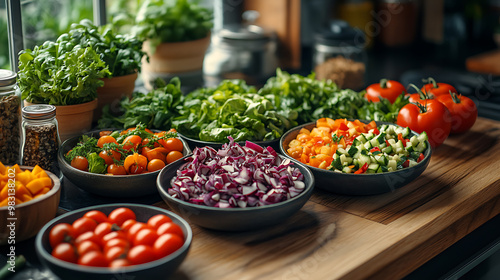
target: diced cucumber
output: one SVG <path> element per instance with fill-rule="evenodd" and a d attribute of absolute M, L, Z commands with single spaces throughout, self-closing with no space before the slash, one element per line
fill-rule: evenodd
<path fill-rule="evenodd" d="M 385 138 L 386 134 L 384 133 L 379 133 L 381 134 L 377 137 L 377 141 L 380 143 L 385 143 Z"/>
<path fill-rule="evenodd" d="M 341 155 L 347 154 L 347 151 L 345 149 L 341 148 L 337 148 L 336 153 L 336 154 Z"/>
<path fill-rule="evenodd" d="M 415 135 L 411 137 L 409 142 L 411 142 L 412 146 L 416 147 L 418 145 L 419 141 L 417 137 L 417 135 L 416 137 Z"/>
<path fill-rule="evenodd" d="M 363 135 L 365 134 L 360 134 L 359 136 L 354 139 L 356 139 L 360 142 L 364 144 L 367 140 L 365 136 Z"/>
<path fill-rule="evenodd" d="M 336 168 L 334 169 L 342 170 L 342 166 L 341 161 L 339 156 L 337 159 L 336 157 L 336 159 L 332 161 L 332 166 Z"/>
<path fill-rule="evenodd" d="M 388 160 L 386 156 L 382 155 L 379 155 L 375 156 L 375 157 L 378 163 L 382 165 L 386 165 L 388 164 Z"/>
<path fill-rule="evenodd" d="M 388 165 L 387 166 L 389 170 L 395 171 L 397 168 L 397 161 L 393 159 L 388 161 Z"/>
<path fill-rule="evenodd" d="M 428 137 L 426 132 L 424 130 L 418 137 L 419 142 L 421 142 L 421 143 L 426 141 L 427 139 L 428 141 Z"/>
<path fill-rule="evenodd" d="M 343 154 L 339 156 L 342 167 L 343 166 L 344 166 L 348 165 L 348 161 L 346 156 L 347 155 Z"/>
<path fill-rule="evenodd" d="M 376 172 L 380 165 L 377 163 L 372 163 L 368 165 L 368 170 L 371 170 Z"/>
<path fill-rule="evenodd" d="M 392 147 L 393 146 L 388 146 L 382 149 L 382 151 L 383 153 L 387 154 L 391 154 L 393 150 Z"/>
<path fill-rule="evenodd" d="M 426 147 L 427 147 L 426 142 L 421 142 L 415 147 L 415 151 L 421 152 L 425 151 Z"/>
<path fill-rule="evenodd" d="M 396 142 L 396 140 L 394 139 L 389 139 L 388 141 L 391 146 L 395 144 Z"/>
<path fill-rule="evenodd" d="M 372 138 L 370 141 L 370 142 L 372 146 L 372 147 L 376 147 L 379 146 L 380 142 L 379 143 L 378 138 Z"/>
<path fill-rule="evenodd" d="M 349 147 L 347 154 L 348 152 L 348 155 L 352 157 L 353 156 L 358 152 L 358 148 L 356 148 L 356 147 L 353 142 L 353 146 L 352 144 L 350 148 Z"/>
<path fill-rule="evenodd" d="M 404 138 L 406 138 L 410 135 L 411 131 L 409 128 L 410 127 L 406 127 L 402 129 L 401 133 Z"/>
<path fill-rule="evenodd" d="M 368 141 L 364 143 L 364 148 L 368 150 L 372 148 L 371 142 L 369 141 Z"/>
<path fill-rule="evenodd" d="M 342 172 L 345 173 L 351 173 L 352 171 L 352 169 L 350 167 L 346 166 L 345 166 L 342 168 Z"/>

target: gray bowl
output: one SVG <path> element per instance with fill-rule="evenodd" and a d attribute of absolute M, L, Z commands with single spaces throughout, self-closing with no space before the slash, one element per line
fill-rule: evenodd
<path fill-rule="evenodd" d="M 58 161 L 59 167 L 64 176 L 68 178 L 71 182 L 79 188 L 92 193 L 103 196 L 120 198 L 129 197 L 135 197 L 148 195 L 156 193 L 156 179 L 160 171 L 134 175 L 115 175 L 111 176 L 103 174 L 97 174 L 84 171 L 74 168 L 64 159 L 64 155 L 74 147 L 79 141 L 81 136 L 77 136 L 66 140 L 59 148 L 58 155 Z M 183 139 L 179 139 L 183 142 L 184 147 L 183 154 L 186 155 L 192 154 L 189 145 Z M 83 134 L 85 135 L 98 138 L 100 130 L 94 130 Z"/>
<path fill-rule="evenodd" d="M 222 147 L 226 142 L 213 142 L 205 141 L 188 137 L 180 133 L 178 133 L 179 137 L 184 140 L 188 143 L 191 150 L 193 150 L 197 147 L 203 147 L 208 146 L 213 148 L 217 150 L 221 149 Z M 263 141 L 250 141 L 252 142 L 259 145 L 263 147 L 271 146 L 274 150 L 278 152 L 279 150 L 279 145 L 280 139 L 273 139 L 275 140 Z M 240 144 L 244 146 L 246 141 L 241 141 L 236 143 Z"/>
<path fill-rule="evenodd" d="M 385 193 L 393 191 L 406 185 L 422 174 L 429 164 L 432 152 L 429 141 L 426 141 L 427 147 L 424 153 L 424 159 L 416 165 L 412 167 L 406 168 L 392 172 L 369 174 L 356 174 L 340 173 L 305 165 L 311 170 L 315 177 L 317 188 L 338 194 L 349 195 L 372 195 Z M 293 159 L 286 151 L 290 142 L 298 135 L 301 128 L 305 128 L 310 130 L 317 125 L 314 121 L 294 128 L 283 135 L 280 142 L 280 152 L 288 158 Z M 383 122 L 377 122 L 377 125 L 386 124 L 390 124 Z M 418 135 L 416 132 L 412 131 L 412 135 Z"/>
<path fill-rule="evenodd" d="M 189 250 L 192 241 L 193 233 L 188 223 L 176 214 L 164 209 L 148 205 L 128 204 L 106 204 L 84 208 L 66 213 L 53 219 L 44 226 L 37 235 L 35 241 L 35 248 L 38 256 L 42 263 L 54 273 L 62 279 L 80 279 L 84 280 L 93 279 L 158 279 L 160 274 L 164 280 L 169 277 L 180 265 L 185 258 Z M 170 217 L 174 223 L 178 224 L 182 229 L 185 237 L 185 241 L 182 247 L 173 253 L 165 257 L 149 263 L 121 268 L 116 270 L 112 270 L 108 268 L 93 267 L 91 268 L 63 261 L 52 257 L 49 236 L 50 231 L 56 224 L 63 223 L 70 223 L 83 216 L 84 213 L 91 210 L 99 210 L 106 214 L 119 207 L 128 207 L 136 213 L 137 221 L 145 222 L 151 217 L 157 214 L 164 214 Z"/>
<path fill-rule="evenodd" d="M 271 205 L 243 208 L 219 208 L 193 204 L 170 196 L 167 191 L 171 186 L 171 180 L 176 174 L 177 170 L 184 167 L 186 156 L 163 169 L 158 177 L 157 182 L 158 191 L 166 203 L 176 212 L 189 222 L 205 228 L 226 231 L 237 231 L 254 230 L 281 223 L 288 218 L 301 209 L 310 197 L 314 188 L 315 181 L 311 171 L 302 164 L 294 161 L 294 165 L 301 171 L 304 176 L 306 187 L 299 195 L 286 201 Z"/>

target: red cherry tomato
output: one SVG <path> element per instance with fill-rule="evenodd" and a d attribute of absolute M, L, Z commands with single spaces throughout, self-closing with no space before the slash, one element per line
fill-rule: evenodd
<path fill-rule="evenodd" d="M 368 86 L 366 90 L 365 98 L 370 101 L 375 102 L 379 102 L 381 97 L 387 99 L 392 103 L 394 103 L 399 95 L 406 94 L 406 88 L 400 83 L 396 81 L 392 80 L 382 79 L 379 83 Z"/>
<path fill-rule="evenodd" d="M 51 230 L 49 234 L 49 242 L 52 248 L 54 248 L 59 244 L 65 242 L 72 242 L 76 236 L 76 234 L 73 228 L 70 224 L 65 223 L 61 223 L 56 225 L 51 229 Z"/>
<path fill-rule="evenodd" d="M 132 265 L 127 259 L 114 259 L 109 265 L 110 268 L 114 269 L 118 268 L 125 267 Z"/>
<path fill-rule="evenodd" d="M 114 247 L 120 247 L 125 249 L 128 250 L 130 246 L 130 244 L 127 240 L 119 238 L 115 238 L 107 241 L 104 245 L 103 250 L 105 253 L 110 249 Z"/>
<path fill-rule="evenodd" d="M 78 237 L 81 234 L 90 231 L 94 231 L 94 230 L 97 226 L 97 224 L 95 220 L 85 217 L 83 217 L 78 219 L 73 222 L 72 227 L 74 228 L 76 236 Z"/>
<path fill-rule="evenodd" d="M 127 171 L 125 170 L 124 166 L 115 164 L 110 164 L 107 169 L 107 173 L 115 175 L 127 175 Z"/>
<path fill-rule="evenodd" d="M 446 83 L 437 83 L 433 78 L 429 78 L 427 79 L 428 83 L 424 85 L 420 90 L 430 95 L 432 99 L 441 95 L 448 95 L 450 91 L 457 94 L 457 90 L 451 85 Z"/>
<path fill-rule="evenodd" d="M 148 219 L 147 224 L 148 225 L 153 228 L 157 230 L 159 226 L 160 226 L 165 223 L 170 222 L 172 222 L 171 218 L 163 214 L 158 214 Z"/>
<path fill-rule="evenodd" d="M 127 233 L 128 233 L 129 230 L 132 225 L 136 223 L 136 220 L 132 219 L 129 219 L 127 220 L 123 223 L 121 227 L 124 232 Z"/>
<path fill-rule="evenodd" d="M 136 216 L 134 212 L 130 209 L 125 207 L 121 207 L 112 211 L 108 216 L 109 222 L 116 225 L 120 226 L 127 220 L 131 219 L 136 220 Z"/>
<path fill-rule="evenodd" d="M 158 235 L 162 235 L 167 233 L 171 233 L 179 236 L 182 238 L 184 238 L 184 234 L 181 227 L 178 225 L 172 222 L 168 222 L 163 224 L 158 227 L 157 232 Z"/>
<path fill-rule="evenodd" d="M 106 251 L 105 251 L 104 255 L 108 263 L 110 263 L 116 259 L 122 258 L 126 257 L 127 253 L 127 249 L 123 247 L 119 247 L 115 246 L 117 247 L 112 247 Z"/>
<path fill-rule="evenodd" d="M 139 246 L 135 246 L 130 249 L 127 255 L 127 259 L 133 264 L 140 264 L 150 262 L 156 260 L 157 258 L 152 247 L 151 246 L 143 245 L 137 245 Z"/>
<path fill-rule="evenodd" d="M 140 136 L 136 135 L 130 135 L 123 140 L 122 144 L 124 149 L 128 151 L 132 150 L 133 148 L 136 152 L 138 147 L 142 142 L 142 138 Z"/>
<path fill-rule="evenodd" d="M 140 230 L 139 230 L 135 236 L 133 243 L 134 246 L 140 245 L 144 245 L 153 246 L 154 243 L 158 237 L 158 235 L 154 229 L 149 228 L 145 228 Z"/>
<path fill-rule="evenodd" d="M 127 236 L 124 232 L 120 231 L 113 231 L 107 234 L 102 237 L 102 244 L 107 244 L 110 240 L 117 239 L 127 240 Z"/>
<path fill-rule="evenodd" d="M 108 266 L 108 262 L 102 252 L 98 251 L 91 251 L 83 255 L 78 259 L 78 263 L 79 265 L 96 267 L 104 267 Z"/>
<path fill-rule="evenodd" d="M 132 225 L 128 231 L 127 235 L 127 239 L 131 242 L 133 242 L 138 232 L 143 229 L 150 228 L 147 224 L 141 222 L 137 222 L 133 225 Z"/>
<path fill-rule="evenodd" d="M 88 169 L 88 161 L 85 157 L 81 156 L 77 156 L 73 158 L 71 162 L 71 166 L 75 168 L 83 171 L 87 171 Z"/>
<path fill-rule="evenodd" d="M 397 124 L 403 127 L 408 127 L 412 130 L 418 133 L 425 131 L 427 133 L 430 143 L 433 148 L 437 147 L 443 143 L 449 135 L 451 128 L 451 119 L 450 114 L 447 108 L 437 100 L 429 99 L 422 104 L 414 104 L 410 103 L 404 106 L 399 112 L 397 120 Z"/>
<path fill-rule="evenodd" d="M 450 112 L 451 116 L 451 133 L 462 133 L 468 131 L 474 124 L 477 118 L 478 110 L 474 101 L 467 97 L 462 95 L 458 95 L 453 92 L 446 95 L 444 94 L 437 97 L 436 99 L 447 107 Z"/>
<path fill-rule="evenodd" d="M 101 241 L 97 235 L 92 231 L 88 231 L 79 235 L 75 240 L 75 244 L 79 244 L 85 241 L 91 241 L 97 244 L 100 244 Z"/>
<path fill-rule="evenodd" d="M 54 248 L 53 249 L 51 255 L 56 258 L 65 261 L 73 263 L 77 263 L 78 257 L 75 249 L 74 246 L 69 243 L 60 243 Z"/>
<path fill-rule="evenodd" d="M 115 138 L 111 136 L 107 135 L 103 135 L 98 139 L 97 146 L 101 148 L 103 148 L 104 144 L 109 143 L 113 143 L 117 144 L 117 142 Z"/>
<path fill-rule="evenodd" d="M 100 240 L 107 234 L 113 231 L 113 226 L 111 223 L 107 222 L 103 222 L 103 223 L 98 224 L 94 230 L 94 233 L 97 237 Z M 101 241 L 100 241 L 99 244 L 104 245 Z"/>
<path fill-rule="evenodd" d="M 171 254 L 183 246 L 184 242 L 182 238 L 177 235 L 176 235 L 168 233 L 158 237 L 153 246 L 154 251 L 157 257 L 157 258 L 161 258 Z"/>
<path fill-rule="evenodd" d="M 78 255 L 81 256 L 91 251 L 101 251 L 101 249 L 99 245 L 91 241 L 87 240 L 80 243 L 76 246 L 77 252 Z"/>
<path fill-rule="evenodd" d="M 105 222 L 109 221 L 108 220 L 107 216 L 103 212 L 96 210 L 92 210 L 84 214 L 84 218 L 85 217 L 92 219 L 98 223 L 99 224 Z"/>

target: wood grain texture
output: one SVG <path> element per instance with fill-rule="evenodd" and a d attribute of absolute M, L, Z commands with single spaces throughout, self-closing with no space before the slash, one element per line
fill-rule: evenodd
<path fill-rule="evenodd" d="M 191 250 L 187 258 L 175 275 L 173 279 L 290 279 L 294 280 L 309 279 L 400 279 L 496 215 L 500 214 L 500 122 L 479 118 L 472 130 L 464 134 L 451 136 L 433 154 L 428 168 L 419 178 L 408 185 L 391 193 L 366 197 L 343 196 L 316 190 L 309 202 L 299 212 L 283 223 L 270 228 L 251 232 L 229 233 L 202 229 L 193 225 L 194 236 Z M 167 208 L 163 202 L 156 205 Z"/>

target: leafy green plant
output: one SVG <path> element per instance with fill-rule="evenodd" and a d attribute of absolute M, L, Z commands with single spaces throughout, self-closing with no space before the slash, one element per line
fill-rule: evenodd
<path fill-rule="evenodd" d="M 151 46 L 155 49 L 157 45 L 163 42 L 176 42 L 189 41 L 203 38 L 208 35 L 213 25 L 213 12 L 201 6 L 196 2 L 191 3 L 187 0 L 145 0 L 141 6 L 136 18 L 136 25 L 133 31 L 139 39 L 150 40 Z"/>
<path fill-rule="evenodd" d="M 110 28 L 100 28 L 96 26 L 88 19 L 84 19 L 77 23 L 71 25 L 71 29 L 68 33 L 61 36 L 58 41 L 69 41 L 73 46 L 80 45 L 84 47 L 91 46 L 100 56 L 107 66 L 112 75 L 116 77 L 131 74 L 140 71 L 141 64 L 141 60 L 145 52 L 141 51 L 143 42 L 130 35 L 122 34 L 118 34 Z"/>
<path fill-rule="evenodd" d="M 97 88 L 103 85 L 102 78 L 110 73 L 105 63 L 91 46 L 83 47 L 79 45 L 73 46 L 65 40 L 58 40 L 57 42 L 47 41 L 42 46 L 36 46 L 33 50 L 27 49 L 22 51 L 19 57 L 18 83 L 22 93 L 22 98 L 33 103 L 40 103 L 56 105 L 70 105 L 79 104 L 92 101 L 97 98 Z"/>

